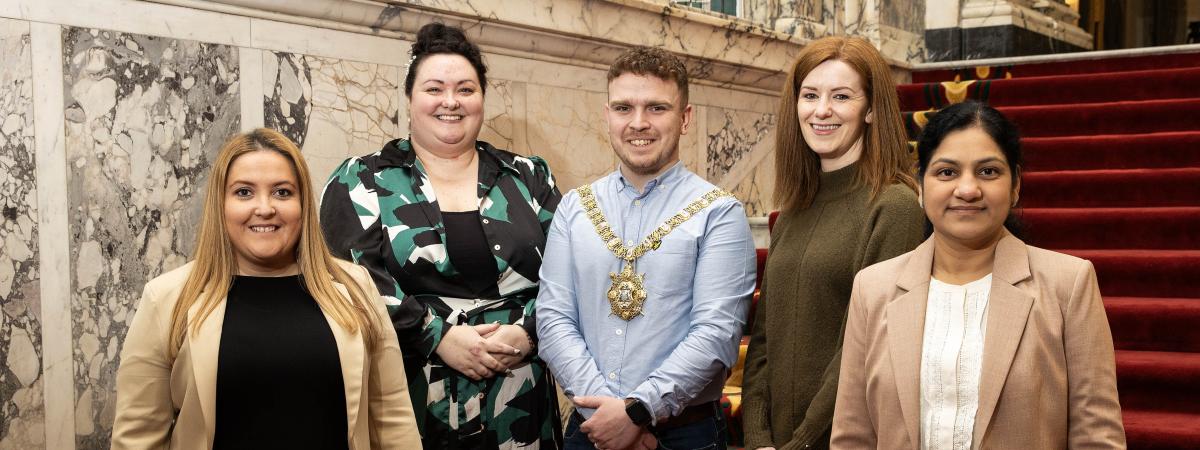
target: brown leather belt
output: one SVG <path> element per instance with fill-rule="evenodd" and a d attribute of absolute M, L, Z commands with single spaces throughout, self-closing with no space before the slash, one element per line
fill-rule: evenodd
<path fill-rule="evenodd" d="M 717 414 L 722 414 L 718 402 L 712 401 L 696 405 L 685 407 L 679 415 L 674 416 L 661 420 L 652 428 L 658 431 L 664 431 L 678 428 L 698 422 L 705 419 L 716 417 Z M 572 413 L 581 423 L 587 420 L 576 411 Z"/>

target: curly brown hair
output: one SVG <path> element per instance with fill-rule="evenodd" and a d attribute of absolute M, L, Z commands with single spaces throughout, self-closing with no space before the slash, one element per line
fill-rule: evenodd
<path fill-rule="evenodd" d="M 689 97 L 688 84 L 688 74 L 685 66 L 678 58 L 669 52 L 658 48 L 643 46 L 636 46 L 622 53 L 612 64 L 607 74 L 607 80 L 610 84 L 615 78 L 627 73 L 653 76 L 666 81 L 674 81 L 680 91 L 682 104 L 687 106 Z"/>

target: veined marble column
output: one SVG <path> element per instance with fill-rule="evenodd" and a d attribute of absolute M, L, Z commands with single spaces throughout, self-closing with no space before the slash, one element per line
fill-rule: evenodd
<path fill-rule="evenodd" d="M 824 18 L 825 6 L 823 0 L 772 0 L 768 2 L 777 11 L 773 23 L 775 29 L 782 32 L 798 36 L 815 39 L 824 36 L 828 30 Z"/>
<path fill-rule="evenodd" d="M 930 0 L 931 10 L 926 14 L 927 24 L 926 38 L 930 49 L 929 59 L 934 61 L 989 58 L 1072 52 L 1092 49 L 1092 36 L 1077 25 L 1080 16 L 1061 0 L 960 0 Z M 957 24 L 950 22 L 957 18 Z M 951 11 L 957 5 L 957 11 Z"/>

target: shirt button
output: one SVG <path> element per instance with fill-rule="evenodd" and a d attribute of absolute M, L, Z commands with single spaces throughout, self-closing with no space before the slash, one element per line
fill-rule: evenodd
<path fill-rule="evenodd" d="M 615 373 L 615 372 L 608 374 L 608 378 L 611 380 L 615 380 L 617 376 Z"/>
<path fill-rule="evenodd" d="M 501 247 L 498 243 L 497 245 L 494 245 L 493 248 L 494 250 L 498 251 L 502 248 Z"/>
<path fill-rule="evenodd" d="M 642 200 L 635 200 L 634 203 L 635 206 L 640 206 L 642 202 L 640 201 Z"/>
<path fill-rule="evenodd" d="M 632 240 L 628 240 L 627 242 L 626 240 L 626 245 L 631 247 L 635 245 L 635 242 Z"/>
<path fill-rule="evenodd" d="M 485 219 L 482 220 L 483 225 L 484 224 L 488 224 L 489 222 L 489 220 L 485 218 Z"/>
<path fill-rule="evenodd" d="M 615 334 L 619 336 L 622 335 L 623 335 L 623 330 L 619 329 L 616 329 L 615 332 Z"/>

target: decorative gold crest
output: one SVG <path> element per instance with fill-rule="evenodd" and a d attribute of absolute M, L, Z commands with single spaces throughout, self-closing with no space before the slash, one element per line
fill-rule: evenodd
<path fill-rule="evenodd" d="M 609 272 L 612 283 L 607 295 L 611 308 L 611 312 L 624 320 L 628 321 L 642 314 L 643 304 L 647 297 L 647 293 L 644 288 L 644 274 L 636 274 L 630 264 L 625 264 L 620 274 Z"/>
<path fill-rule="evenodd" d="M 639 244 L 632 248 L 626 247 L 608 224 L 589 185 L 576 188 L 586 212 L 598 235 L 613 254 L 624 262 L 624 266 L 619 274 L 610 272 L 612 284 L 607 294 L 612 314 L 628 321 L 642 314 L 643 305 L 647 297 L 644 282 L 645 275 L 635 273 L 633 268 L 635 261 L 649 251 L 657 250 L 661 245 L 662 241 L 670 232 L 718 199 L 725 197 L 734 197 L 729 192 L 719 189 L 714 189 L 688 204 L 683 210 L 673 216 L 653 231 Z"/>

